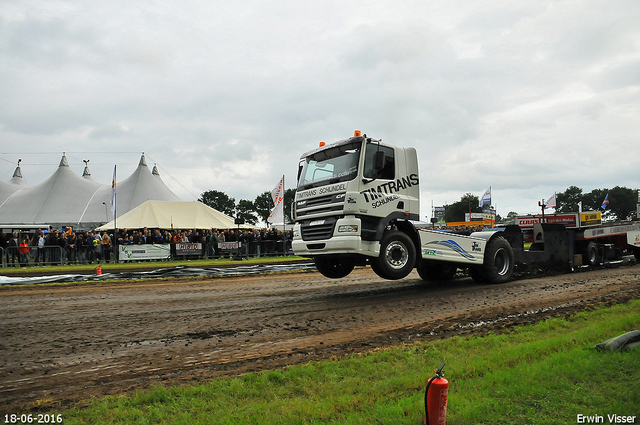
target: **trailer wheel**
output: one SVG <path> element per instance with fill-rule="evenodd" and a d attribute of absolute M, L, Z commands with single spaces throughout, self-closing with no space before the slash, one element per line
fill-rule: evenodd
<path fill-rule="evenodd" d="M 342 278 L 348 275 L 355 268 L 355 262 L 352 258 L 335 256 L 316 256 L 314 260 L 317 270 L 324 276 L 328 278 L 334 278 L 332 279 Z"/>
<path fill-rule="evenodd" d="M 372 268 L 377 275 L 385 279 L 396 280 L 406 277 L 414 267 L 416 259 L 416 252 L 413 242 L 409 236 L 402 232 L 398 231 L 390 231 L 384 234 L 381 242 L 380 253 L 378 257 L 372 261 Z"/>
<path fill-rule="evenodd" d="M 594 242 L 589 242 L 582 255 L 583 260 L 583 264 L 590 265 L 588 266 L 593 266 L 598 264 L 598 253 L 597 244 Z"/>
<path fill-rule="evenodd" d="M 635 248 L 633 251 L 634 256 L 637 261 L 640 261 L 640 248 Z"/>
<path fill-rule="evenodd" d="M 444 281 L 453 279 L 457 271 L 457 267 L 451 264 L 443 263 L 434 263 L 426 261 L 421 261 L 417 268 L 418 273 L 424 281 L 435 281 L 439 280 Z"/>
<path fill-rule="evenodd" d="M 504 283 L 510 280 L 513 274 L 514 266 L 514 256 L 512 248 L 508 241 L 501 237 L 499 237 L 490 241 L 487 245 L 482 272 L 489 283 L 496 284 Z"/>

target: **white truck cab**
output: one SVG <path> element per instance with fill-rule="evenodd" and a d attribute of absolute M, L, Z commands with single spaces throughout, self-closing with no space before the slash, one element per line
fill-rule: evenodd
<path fill-rule="evenodd" d="M 444 232 L 417 230 L 411 222 L 419 220 L 420 198 L 419 174 L 417 154 L 415 148 L 394 146 L 369 137 L 356 130 L 354 136 L 331 144 L 321 143 L 319 147 L 302 155 L 299 164 L 297 191 L 292 210 L 295 223 L 292 247 L 295 254 L 314 258 L 318 270 L 327 277 L 338 278 L 348 275 L 357 264 L 369 264 L 377 274 L 386 279 L 399 279 L 404 277 L 416 266 L 421 277 L 427 279 L 452 277 L 458 266 L 473 268 L 478 279 L 495 282 L 509 280 L 513 271 L 513 255 L 509 243 L 492 232 L 465 236 Z M 486 249 L 491 242 L 491 265 L 485 259 Z M 498 249 L 492 246 L 499 240 Z"/>

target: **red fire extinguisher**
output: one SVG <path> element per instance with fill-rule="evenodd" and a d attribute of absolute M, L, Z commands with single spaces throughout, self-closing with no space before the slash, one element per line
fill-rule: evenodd
<path fill-rule="evenodd" d="M 442 371 L 446 363 L 447 362 L 443 362 L 435 373 L 435 374 L 427 383 L 425 391 L 425 425 L 446 425 L 446 416 L 448 392 L 449 382 L 444 378 L 444 374 Z"/>
<path fill-rule="evenodd" d="M 96 275 L 102 275 L 102 270 L 100 266 L 96 267 L 95 271 L 96 273 Z"/>

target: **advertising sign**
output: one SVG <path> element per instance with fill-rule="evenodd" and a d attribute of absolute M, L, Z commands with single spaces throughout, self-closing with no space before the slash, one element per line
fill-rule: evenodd
<path fill-rule="evenodd" d="M 125 261 L 146 260 L 153 259 L 170 259 L 170 245 L 166 244 L 140 244 L 138 245 L 118 245 L 119 251 L 119 261 Z"/>
<path fill-rule="evenodd" d="M 580 214 L 580 223 L 581 227 L 597 226 L 601 224 L 601 212 L 588 212 Z"/>
<path fill-rule="evenodd" d="M 202 252 L 202 243 L 176 243 L 176 255 L 200 255 Z"/>
<path fill-rule="evenodd" d="M 562 224 L 570 228 L 574 228 L 578 227 L 578 214 L 566 214 L 562 215 L 544 215 L 545 223 Z M 516 224 L 523 228 L 533 228 L 534 224 L 540 223 L 542 219 L 541 215 L 537 216 L 530 216 L 518 217 L 516 220 Z"/>

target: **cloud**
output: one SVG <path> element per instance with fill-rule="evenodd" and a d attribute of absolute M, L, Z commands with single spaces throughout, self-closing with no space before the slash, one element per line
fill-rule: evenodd
<path fill-rule="evenodd" d="M 284 173 L 289 188 L 294 184 L 299 156 L 322 140 L 330 142 L 350 136 L 355 128 L 394 144 L 417 147 L 420 160 L 423 196 L 423 215 L 430 213 L 430 202 L 455 202 L 467 192 L 483 193 L 490 184 L 505 210 L 520 210 L 571 185 L 593 187 L 636 185 L 634 164 L 638 164 L 637 130 L 640 48 L 640 4 L 631 0 L 601 5 L 589 1 L 455 2 L 408 1 L 400 4 L 368 0 L 264 3 L 244 1 L 147 3 L 117 0 L 105 3 L 25 0 L 2 2 L 0 12 L 0 137 L 18 148 L 13 153 L 46 152 L 53 158 L 38 157 L 43 164 L 58 163 L 60 152 L 96 152 L 90 165 L 95 180 L 109 183 L 114 162 L 121 161 L 133 170 L 141 151 L 158 163 L 163 180 L 186 201 L 209 189 L 221 190 L 238 199 L 250 199 L 272 188 Z M 49 165 L 24 167 L 31 185 L 44 180 L 53 172 Z M 623 161 L 604 160 L 604 152 L 613 142 L 624 155 Z M 2 157 L 10 168 L 14 158 Z"/>

